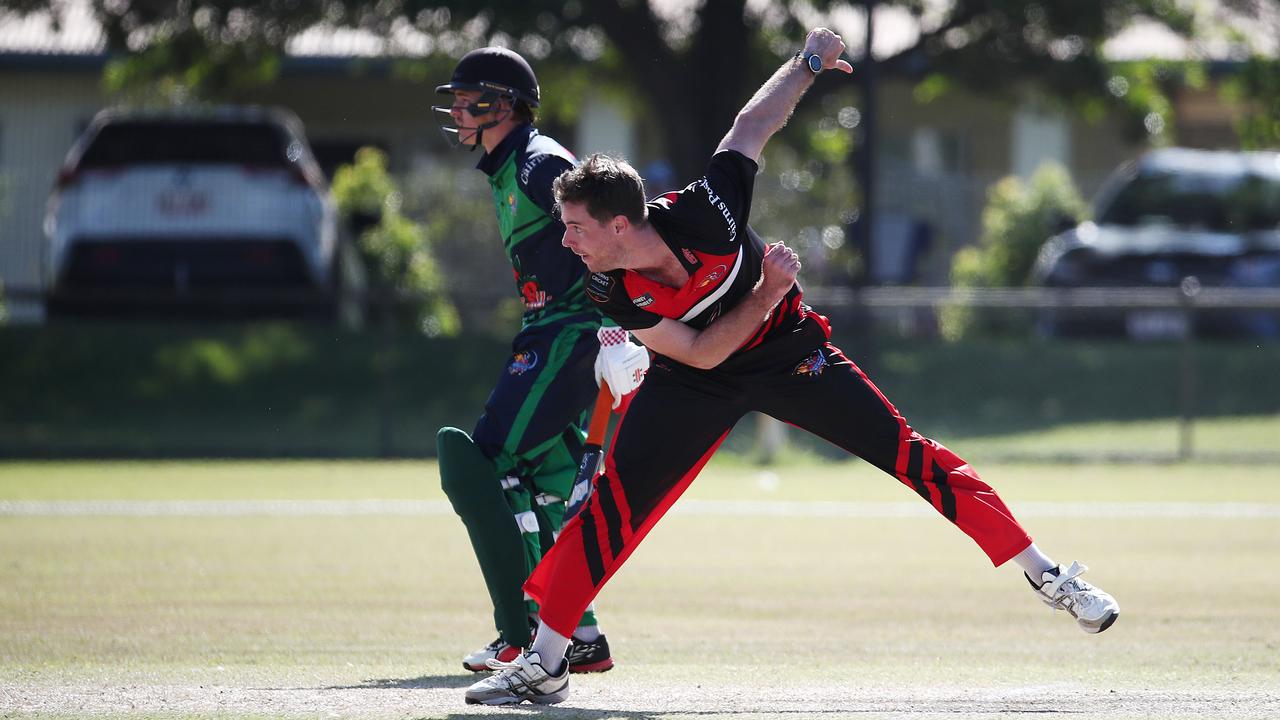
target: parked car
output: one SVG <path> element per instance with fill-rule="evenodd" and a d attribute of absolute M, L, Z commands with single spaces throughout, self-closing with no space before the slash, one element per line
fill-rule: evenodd
<path fill-rule="evenodd" d="M 334 202 L 296 116 L 286 110 L 251 107 L 226 107 L 194 111 L 134 112 L 109 110 L 99 113 L 69 151 L 48 204 L 45 225 L 44 283 L 50 310 L 94 311 L 122 306 L 150 308 L 195 305 L 228 308 L 299 307 L 334 301 L 338 280 L 338 226 Z"/>
<path fill-rule="evenodd" d="M 1119 167 L 1101 188 L 1094 204 L 1094 219 L 1050 238 L 1042 248 L 1033 271 L 1033 279 L 1048 287 L 1177 287 L 1185 283 L 1201 288 L 1280 287 L 1280 152 L 1225 152 L 1174 148 L 1155 150 Z M 1055 335 L 1126 335 L 1136 338 L 1178 337 L 1193 329 L 1200 335 L 1280 337 L 1280 313 L 1254 310 L 1197 310 L 1194 329 L 1188 326 L 1187 316 L 1176 308 L 1106 308 L 1098 309 L 1058 309 L 1041 317 L 1044 330 Z"/>

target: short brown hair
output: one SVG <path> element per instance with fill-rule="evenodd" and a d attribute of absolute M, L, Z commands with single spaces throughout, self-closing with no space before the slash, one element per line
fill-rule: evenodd
<path fill-rule="evenodd" d="M 597 153 L 590 156 L 578 166 L 562 173 L 553 183 L 553 191 L 557 204 L 568 202 L 585 204 L 588 214 L 599 222 L 606 222 L 619 215 L 626 217 L 632 223 L 638 225 L 646 221 L 645 192 L 643 180 L 635 169 L 623 159 Z"/>
<path fill-rule="evenodd" d="M 522 100 L 515 100 L 512 113 L 517 119 L 523 122 L 532 123 L 536 122 L 536 110 Z"/>

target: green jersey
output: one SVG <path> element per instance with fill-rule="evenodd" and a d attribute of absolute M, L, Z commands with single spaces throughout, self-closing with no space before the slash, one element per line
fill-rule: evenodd
<path fill-rule="evenodd" d="M 599 313 L 583 292 L 585 266 L 579 257 L 561 244 L 565 228 L 555 215 L 552 185 L 555 178 L 575 164 L 575 157 L 556 141 L 539 133 L 530 123 L 513 130 L 494 150 L 483 157 L 477 167 L 489 177 L 499 228 L 505 251 L 512 265 L 517 291 L 525 306 L 523 326 L 583 321 L 585 316 L 599 317 Z"/>

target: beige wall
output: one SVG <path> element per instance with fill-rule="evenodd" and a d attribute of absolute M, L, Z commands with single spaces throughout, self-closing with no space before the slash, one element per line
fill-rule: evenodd
<path fill-rule="evenodd" d="M 447 149 L 445 142 L 437 129 L 439 125 L 431 106 L 444 96 L 434 95 L 434 85 L 419 84 L 379 77 L 294 75 L 283 78 L 269 89 L 247 97 L 246 102 L 287 107 L 297 113 L 304 125 L 309 139 L 313 142 L 324 140 L 373 142 L 389 150 L 392 170 L 402 171 L 414 166 L 415 158 L 425 154 L 437 154 Z"/>
<path fill-rule="evenodd" d="M 96 75 L 82 72 L 17 71 L 7 70 L 0 74 L 0 176 L 6 186 L 3 215 L 0 219 L 0 276 L 8 290 L 38 287 L 40 280 L 40 260 L 43 235 L 42 226 L 47 199 L 65 154 L 83 126 L 100 107 L 101 97 Z M 33 309 L 11 298 L 8 303 L 15 320 L 23 320 Z"/>

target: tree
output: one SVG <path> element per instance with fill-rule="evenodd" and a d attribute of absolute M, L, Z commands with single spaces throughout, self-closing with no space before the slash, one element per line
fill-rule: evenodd
<path fill-rule="evenodd" d="M 277 70 L 282 47 L 289 38 L 315 26 L 366 28 L 387 38 L 408 32 L 428 36 L 435 51 L 455 57 L 471 47 L 489 42 L 514 46 L 547 66 L 581 74 L 579 82 L 610 83 L 632 95 L 656 126 L 679 177 L 695 175 L 751 91 L 786 57 L 799 50 L 806 27 L 820 23 L 854 27 L 858 3 L 822 0 L 748 7 L 746 0 L 711 0 L 661 4 L 661 12 L 645 0 L 590 2 L 583 0 L 457 0 L 446 4 L 417 0 L 332 0 L 328 2 L 199 0 L 171 3 L 154 0 L 92 0 L 93 11 L 105 30 L 109 50 L 133 52 L 109 70 L 120 88 L 149 80 L 173 91 L 215 96 L 270 79 Z M 1116 92 L 1116 70 L 1102 55 L 1103 42 L 1138 17 L 1159 24 L 1186 38 L 1202 32 L 1204 19 L 1173 0 L 956 0 L 944 5 L 926 0 L 879 0 L 881 11 L 912 19 L 919 29 L 914 41 L 879 60 L 880 74 L 919 82 L 926 97 L 956 83 L 983 93 L 1012 93 L 1030 84 L 1096 114 L 1109 105 L 1133 108 L 1134 128 L 1150 128 L 1150 114 L 1168 110 L 1158 78 L 1129 78 L 1125 84 L 1146 82 L 1143 91 Z M 0 0 L 0 9 L 66 11 L 69 4 L 50 0 Z M 1264 14 L 1265 0 L 1231 0 L 1239 14 Z M 836 78 L 822 78 L 814 92 L 829 93 L 841 86 Z M 849 37 L 855 62 L 860 40 Z"/>
<path fill-rule="evenodd" d="M 385 154 L 375 148 L 365 147 L 358 150 L 352 164 L 340 166 L 335 174 L 333 191 L 345 221 L 352 223 L 358 235 L 358 249 L 364 265 L 371 273 L 372 286 L 377 290 L 392 294 L 396 310 L 408 314 L 413 325 L 430 337 L 456 335 L 460 328 L 457 312 L 447 296 L 441 271 L 434 257 L 426 230 L 421 224 L 402 213 L 402 194 L 397 183 L 386 171 L 387 161 Z"/>
<path fill-rule="evenodd" d="M 988 203 L 982 215 L 982 232 L 977 245 L 966 247 L 954 255 L 951 271 L 952 284 L 957 287 L 1013 287 L 1026 285 L 1040 249 L 1046 239 L 1087 218 L 1089 209 L 1065 168 L 1051 162 L 1040 166 L 1028 182 L 1016 176 L 1009 176 L 992 185 L 988 192 Z M 1018 321 L 1004 314 L 986 314 L 969 305 L 957 304 L 943 307 L 940 320 L 943 337 L 955 341 L 978 331 L 993 333 L 1012 330 L 1016 333 L 1024 332 Z"/>

